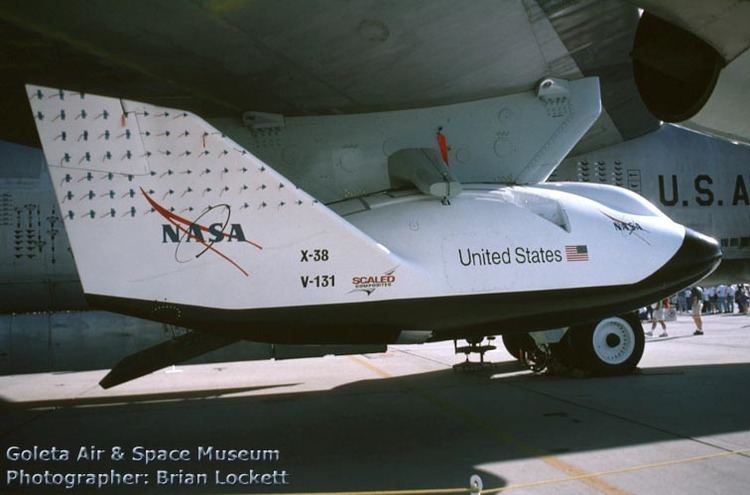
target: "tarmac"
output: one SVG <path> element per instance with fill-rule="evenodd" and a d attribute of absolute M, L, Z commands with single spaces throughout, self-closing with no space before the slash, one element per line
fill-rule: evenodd
<path fill-rule="evenodd" d="M 486 355 L 492 365 L 474 372 L 456 372 L 451 367 L 464 359 L 454 354 L 452 342 L 390 347 L 388 353 L 276 361 L 230 362 L 177 366 L 105 391 L 97 385 L 107 370 L 7 375 L 0 377 L 1 493 L 151 493 L 343 493 L 372 492 L 393 494 L 468 493 L 470 476 L 480 475 L 485 493 L 544 494 L 677 494 L 748 493 L 750 475 L 750 316 L 718 315 L 704 317 L 705 336 L 694 336 L 691 317 L 679 314 L 677 322 L 668 322 L 668 338 L 649 338 L 637 374 L 607 378 L 578 378 L 537 375 L 525 370 L 501 348 Z M 146 462 L 145 455 L 168 458 Z M 68 459 L 59 459 L 62 449 L 68 451 Z"/>

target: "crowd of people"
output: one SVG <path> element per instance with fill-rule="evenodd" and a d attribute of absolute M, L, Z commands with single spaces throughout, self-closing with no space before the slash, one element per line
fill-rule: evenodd
<path fill-rule="evenodd" d="M 702 320 L 701 315 L 725 313 L 732 314 L 736 311 L 740 314 L 747 314 L 750 309 L 750 285 L 744 284 L 733 284 L 729 285 L 721 284 L 716 286 L 704 287 L 696 286 L 688 288 L 670 297 L 654 303 L 646 308 L 646 318 L 652 323 L 651 330 L 645 333 L 651 337 L 658 324 L 662 326 L 662 332 L 659 337 L 668 337 L 666 322 L 670 308 L 675 308 L 676 312 L 691 314 L 696 326 L 694 335 L 703 335 Z"/>
<path fill-rule="evenodd" d="M 743 284 L 733 284 L 729 285 L 719 284 L 721 285 L 700 288 L 702 295 L 702 314 L 734 313 L 736 308 L 737 312 L 744 314 L 748 314 L 750 299 L 750 286 Z M 678 312 L 688 313 L 692 311 L 692 306 L 691 287 L 675 295 L 671 298 Z"/>

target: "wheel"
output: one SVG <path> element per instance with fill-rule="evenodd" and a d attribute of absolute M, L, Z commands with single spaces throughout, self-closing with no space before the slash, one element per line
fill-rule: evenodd
<path fill-rule="evenodd" d="M 576 356 L 576 366 L 598 375 L 616 375 L 630 373 L 635 369 L 642 356 L 644 350 L 645 340 L 643 329 L 635 314 L 605 318 L 595 324 L 569 329 L 570 336 Z"/>
<path fill-rule="evenodd" d="M 521 351 L 530 352 L 534 351 L 536 349 L 536 345 L 531 336 L 527 333 L 516 333 L 512 334 L 502 335 L 503 342 L 506 349 L 514 358 L 520 360 L 521 358 Z"/>
<path fill-rule="evenodd" d="M 564 335 L 560 342 L 551 345 L 552 356 L 557 362 L 567 368 L 576 368 L 580 360 L 572 335 L 575 329 L 571 328 Z"/>

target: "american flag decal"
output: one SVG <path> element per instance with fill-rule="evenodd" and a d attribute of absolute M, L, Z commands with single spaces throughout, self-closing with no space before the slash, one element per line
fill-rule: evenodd
<path fill-rule="evenodd" d="M 588 261 L 588 250 L 586 245 L 565 245 L 565 251 L 566 261 L 570 262 L 577 261 Z"/>

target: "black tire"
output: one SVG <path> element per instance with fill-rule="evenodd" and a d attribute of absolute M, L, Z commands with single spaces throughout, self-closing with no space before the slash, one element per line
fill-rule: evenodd
<path fill-rule="evenodd" d="M 530 352 L 536 348 L 536 345 L 531 336 L 527 333 L 515 333 L 513 334 L 502 335 L 503 343 L 506 349 L 515 359 L 520 360 L 521 358 L 521 351 Z"/>
<path fill-rule="evenodd" d="M 553 356 L 557 362 L 567 368 L 578 368 L 580 359 L 572 337 L 573 329 L 571 328 L 563 337 L 560 342 L 551 345 L 551 350 Z"/>
<path fill-rule="evenodd" d="M 635 313 L 602 319 L 594 324 L 569 329 L 570 338 L 576 357 L 575 367 L 582 369 L 596 375 L 619 375 L 631 373 L 637 366 L 643 354 L 645 343 L 645 338 L 643 328 Z"/>

